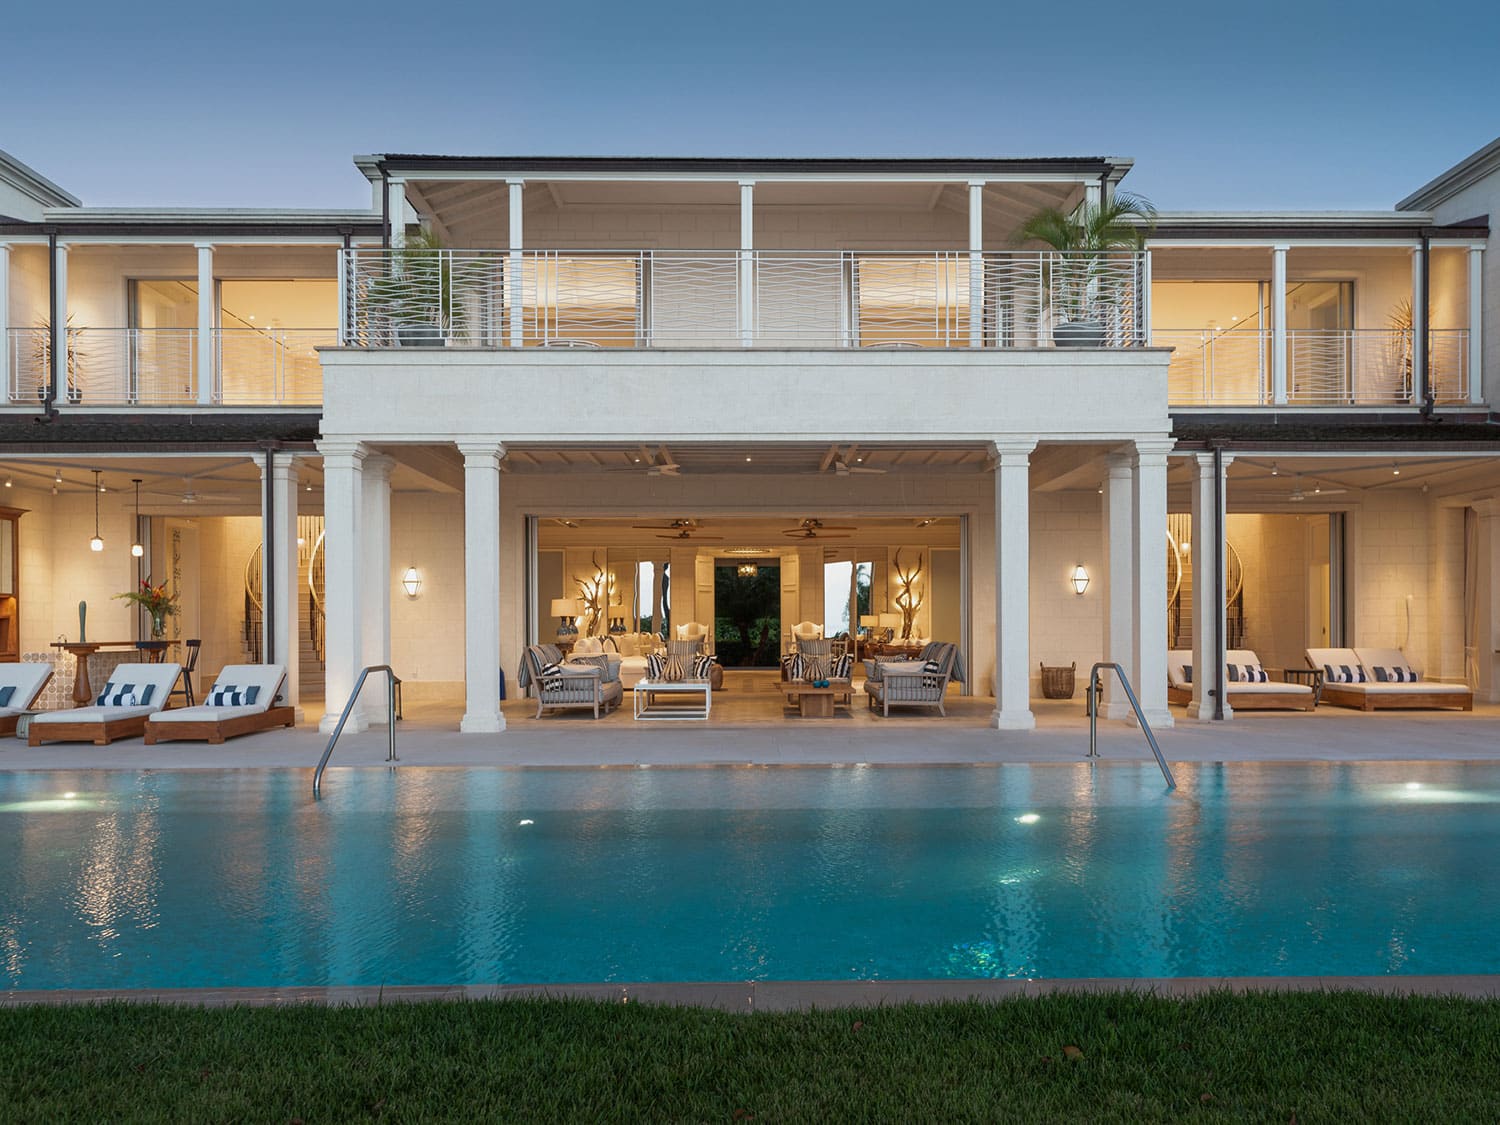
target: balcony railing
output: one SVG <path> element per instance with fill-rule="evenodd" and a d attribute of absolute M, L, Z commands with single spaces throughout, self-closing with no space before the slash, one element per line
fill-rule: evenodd
<path fill-rule="evenodd" d="M 1141 297 L 1145 257 L 1142 253 L 962 252 L 766 251 L 525 251 L 352 248 L 344 252 L 343 340 L 353 346 L 575 347 L 594 348 L 955 348 L 1054 347 L 1071 330 L 1078 346 L 1125 348 L 1144 343 L 1145 327 Z"/>
<path fill-rule="evenodd" d="M 216 329 L 213 334 L 215 372 L 205 400 L 199 378 L 198 331 L 178 328 L 128 329 L 77 327 L 68 329 L 65 387 L 58 387 L 57 404 L 88 406 L 213 404 L 218 405 L 318 405 L 321 400 L 321 371 L 315 348 L 337 343 L 333 329 Z M 50 331 L 41 327 L 9 329 L 6 342 L 9 363 L 8 402 L 32 406 L 45 399 L 50 376 L 52 339 Z"/>
<path fill-rule="evenodd" d="M 1287 400 L 1290 405 L 1321 406 L 1414 404 L 1413 335 L 1410 330 L 1292 330 L 1287 332 Z M 1265 330 L 1159 330 L 1151 332 L 1152 346 L 1174 348 L 1169 367 L 1169 402 L 1175 406 L 1252 406 L 1272 403 L 1273 334 Z M 1438 404 L 1468 401 L 1468 331 L 1463 329 L 1431 330 L 1427 366 L 1429 385 Z"/>

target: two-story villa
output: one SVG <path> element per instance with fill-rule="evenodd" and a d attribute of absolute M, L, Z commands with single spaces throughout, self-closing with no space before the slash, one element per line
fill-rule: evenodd
<path fill-rule="evenodd" d="M 561 616 L 596 634 L 707 622 L 737 664 L 774 665 L 793 622 L 958 641 L 967 659 L 967 693 L 994 697 L 994 727 L 1030 728 L 1038 666 L 1119 662 L 1154 723 L 1168 723 L 1166 653 L 1192 649 L 1196 668 L 1221 666 L 1225 648 L 1254 648 L 1269 667 L 1302 667 L 1307 646 L 1398 645 L 1432 677 L 1469 678 L 1483 699 L 1500 699 L 1494 656 L 1500 631 L 1500 435 L 1487 405 L 1500 391 L 1500 305 L 1486 217 L 1500 202 L 1500 141 L 1385 213 L 1160 214 L 1142 248 L 1065 254 L 1017 238 L 1030 215 L 1110 201 L 1132 165 L 1118 158 L 830 160 L 368 156 L 355 161 L 372 186 L 372 208 L 354 213 L 96 210 L 0 153 L 0 302 L 4 503 L 0 656 L 15 659 L 77 634 L 82 600 L 92 635 L 135 637 L 146 624 L 112 596 L 148 574 L 181 592 L 174 636 L 203 638 L 201 671 L 250 656 L 287 662 L 290 695 L 322 693 L 336 712 L 364 665 L 392 663 L 414 696 L 447 702 L 463 731 L 502 731 L 498 683 L 529 641 L 553 638 Z M 1198 677 L 1189 715 L 1219 714 L 1217 678 Z"/>

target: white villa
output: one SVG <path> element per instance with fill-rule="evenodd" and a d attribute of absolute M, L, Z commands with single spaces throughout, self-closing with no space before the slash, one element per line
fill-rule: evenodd
<path fill-rule="evenodd" d="M 3 152 L 0 159 L 0 660 L 59 656 L 59 639 L 140 640 L 150 623 L 117 595 L 149 576 L 179 595 L 169 637 L 201 639 L 200 684 L 224 665 L 269 660 L 288 665 L 287 700 L 326 698 L 333 719 L 365 665 L 392 664 L 409 699 L 445 705 L 463 732 L 503 731 L 502 670 L 512 699 L 524 646 L 556 637 L 560 616 L 597 635 L 706 623 L 724 661 L 775 667 L 794 623 L 957 642 L 969 674 L 953 691 L 992 698 L 994 728 L 1031 728 L 1040 667 L 1120 663 L 1153 724 L 1169 724 L 1167 652 L 1190 649 L 1196 669 L 1222 668 L 1224 651 L 1253 649 L 1269 670 L 1305 668 L 1307 648 L 1399 647 L 1426 678 L 1468 681 L 1481 701 L 1500 700 L 1500 264 L 1487 249 L 1490 214 L 1500 213 L 1500 140 L 1381 213 L 1160 213 L 1140 249 L 1061 253 L 1016 237 L 1031 214 L 1108 202 L 1132 168 L 1124 158 L 824 159 L 358 156 L 373 206 L 351 212 L 92 208 Z M 1229 718 L 1222 674 L 1195 676 L 1187 716 Z M 727 610 L 748 580 L 759 581 L 765 605 Z"/>

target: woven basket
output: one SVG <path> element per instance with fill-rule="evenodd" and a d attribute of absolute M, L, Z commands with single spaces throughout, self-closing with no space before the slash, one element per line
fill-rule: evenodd
<path fill-rule="evenodd" d="M 1044 699 L 1070 699 L 1074 696 L 1076 662 L 1067 667 L 1050 667 L 1041 664 L 1041 688 Z"/>

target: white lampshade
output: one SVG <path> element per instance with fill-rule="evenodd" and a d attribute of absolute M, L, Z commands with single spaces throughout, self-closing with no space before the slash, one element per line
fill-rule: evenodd
<path fill-rule="evenodd" d="M 901 627 L 903 619 L 899 612 L 887 612 L 879 614 L 879 622 L 882 628 L 895 629 Z"/>
<path fill-rule="evenodd" d="M 878 626 L 880 622 L 878 615 L 860 615 L 858 621 L 859 625 L 864 628 L 872 628 Z"/>
<path fill-rule="evenodd" d="M 413 564 L 407 568 L 402 577 L 402 584 L 409 599 L 415 599 L 420 592 L 422 581 L 420 573 Z"/>
<path fill-rule="evenodd" d="M 1084 595 L 1091 579 L 1082 563 L 1076 565 L 1070 577 L 1070 582 L 1076 595 Z"/>

